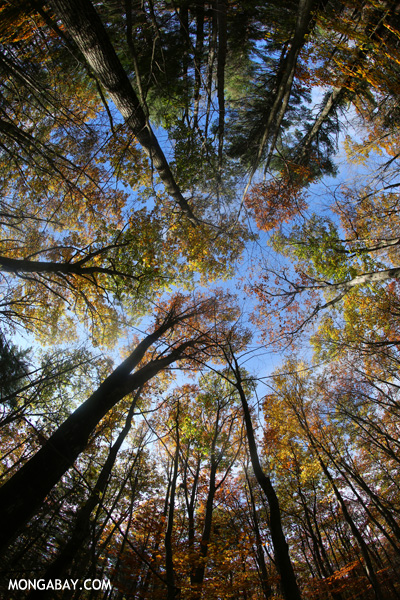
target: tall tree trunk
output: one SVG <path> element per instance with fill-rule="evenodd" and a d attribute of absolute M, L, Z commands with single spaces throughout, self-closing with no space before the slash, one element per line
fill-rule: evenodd
<path fill-rule="evenodd" d="M 191 576 L 191 584 L 193 588 L 192 600 L 200 600 L 202 596 L 202 590 L 206 566 L 206 561 L 211 534 L 214 500 L 216 489 L 216 475 L 218 463 L 215 458 L 215 437 L 213 443 L 214 447 L 211 452 L 211 462 L 210 477 L 206 505 L 206 509 L 203 530 L 200 544 L 200 548 L 198 562 L 194 572 Z"/>
<path fill-rule="evenodd" d="M 201 78 L 202 59 L 204 40 L 204 0 L 197 0 L 196 5 L 196 41 L 194 57 L 195 81 L 194 90 L 193 126 L 195 130 L 198 126 L 198 117 L 200 100 Z"/>
<path fill-rule="evenodd" d="M 139 600 L 147 600 L 149 597 L 148 591 L 150 586 L 152 575 L 154 574 L 152 569 L 148 568 L 145 576 L 141 585 L 138 590 L 138 596 Z M 159 552 L 159 548 L 162 540 L 162 532 L 161 527 L 157 532 L 155 542 L 152 549 L 151 556 L 151 560 L 149 566 L 156 561 L 156 557 Z M 170 494 L 171 479 L 169 476 L 168 483 L 164 501 L 164 505 L 162 515 L 163 519 L 166 519 L 168 512 L 168 506 Z M 160 579 L 157 584 L 161 589 Z M 167 585 L 163 579 L 163 584 Z M 153 587 L 153 593 L 154 591 L 154 585 Z"/>
<path fill-rule="evenodd" d="M 317 135 L 321 127 L 329 116 L 337 107 L 344 97 L 346 92 L 345 88 L 341 87 L 339 88 L 334 88 L 327 98 L 325 103 L 316 118 L 312 127 L 300 142 L 295 151 L 293 159 L 297 163 L 301 164 L 306 157 L 308 153 L 310 145 Z"/>
<path fill-rule="evenodd" d="M 194 559 L 195 522 L 194 516 L 196 495 L 199 478 L 201 467 L 201 458 L 197 458 L 196 468 L 194 472 L 193 483 L 191 491 L 189 496 L 187 480 L 188 466 L 188 456 L 184 466 L 183 481 L 185 495 L 186 507 L 188 519 L 188 542 L 189 556 L 190 572 L 193 573 L 195 568 Z"/>
<path fill-rule="evenodd" d="M 22 527 L 36 511 L 46 496 L 63 475 L 74 463 L 77 458 L 87 445 L 90 435 L 101 420 L 122 398 L 143 385 L 158 373 L 180 358 L 193 343 L 189 341 L 183 343 L 161 358 L 152 360 L 132 374 L 130 373 L 140 362 L 149 348 L 168 330 L 174 327 L 177 322 L 175 318 L 170 316 L 152 334 L 148 335 L 124 361 L 114 371 L 84 403 L 75 410 L 53 434 L 38 452 L 12 477 L 0 488 L 0 528 L 2 532 L 0 548 L 5 548 Z"/>
<path fill-rule="evenodd" d="M 217 68 L 217 90 L 219 117 L 218 120 L 218 136 L 219 138 L 218 151 L 219 172 L 221 176 L 223 152 L 225 121 L 225 97 L 224 93 L 225 87 L 225 70 L 227 46 L 227 0 L 217 0 L 218 45 Z"/>
<path fill-rule="evenodd" d="M 256 478 L 268 501 L 270 522 L 270 529 L 274 552 L 276 565 L 280 576 L 280 581 L 282 590 L 285 600 L 301 600 L 301 596 L 289 554 L 289 550 L 282 527 L 281 512 L 278 499 L 270 479 L 264 472 L 260 464 L 250 412 L 245 393 L 242 384 L 242 380 L 239 365 L 234 357 L 229 361 L 236 380 L 233 384 L 238 391 L 241 401 L 243 409 L 250 455 L 253 471 Z"/>
<path fill-rule="evenodd" d="M 207 100 L 206 119 L 204 133 L 205 141 L 208 136 L 208 129 L 210 121 L 210 117 L 212 97 L 212 89 L 214 66 L 215 57 L 217 46 L 218 31 L 217 24 L 217 0 L 212 0 L 211 35 L 209 35 L 208 54 L 208 60 L 207 75 L 206 88 Z"/>
<path fill-rule="evenodd" d="M 189 13 L 187 0 L 182 0 L 179 10 L 178 16 L 180 24 L 180 37 L 182 45 L 182 77 L 184 85 L 183 87 L 184 91 L 184 103 L 185 109 L 184 113 L 189 121 L 189 106 L 190 102 L 189 95 L 189 79 L 188 74 L 190 58 L 189 53 L 189 49 L 191 42 L 189 32 Z"/>
<path fill-rule="evenodd" d="M 364 561 L 363 567 L 373 589 L 376 600 L 382 600 L 382 592 L 372 563 L 370 551 L 348 509 L 346 503 L 333 478 L 326 463 L 322 458 L 320 450 L 325 453 L 329 453 L 328 449 L 324 450 L 324 446 L 316 437 L 310 427 L 301 397 L 299 397 L 300 404 L 298 406 L 295 401 L 291 403 L 290 407 L 294 412 L 299 425 L 303 431 L 320 465 L 322 470 L 330 484 L 336 498 L 341 508 L 343 516 L 351 531 L 351 532 L 359 547 Z"/>
<path fill-rule="evenodd" d="M 135 79 L 139 95 L 140 102 L 142 107 L 145 112 L 146 117 L 148 117 L 148 110 L 146 102 L 146 95 L 142 85 L 142 81 L 137 58 L 137 53 L 135 45 L 133 38 L 133 17 L 132 0 L 125 0 L 126 28 L 126 37 L 127 43 L 131 56 L 133 63 L 135 74 Z"/>
<path fill-rule="evenodd" d="M 111 449 L 104 465 L 90 495 L 84 504 L 79 510 L 75 520 L 75 526 L 69 540 L 52 563 L 48 567 L 44 576 L 45 581 L 61 578 L 64 575 L 78 553 L 81 547 L 89 535 L 90 516 L 96 506 L 99 502 L 102 495 L 106 488 L 120 448 L 130 430 L 134 410 L 141 391 L 140 388 L 135 395 L 128 412 L 125 424 L 118 437 Z M 44 598 L 50 598 L 52 593 L 35 590 L 28 595 L 29 600 Z"/>
<path fill-rule="evenodd" d="M 296 413 L 299 423 L 306 435 L 310 443 L 311 447 L 315 453 L 322 470 L 330 484 L 337 500 L 341 508 L 343 516 L 351 531 L 360 549 L 365 564 L 364 569 L 373 589 L 376 600 L 382 600 L 382 593 L 371 559 L 370 552 L 366 543 L 356 524 L 351 516 L 343 497 L 335 483 L 326 463 L 322 458 L 321 454 L 318 447 L 319 444 L 310 430 L 304 414 L 300 415 L 297 411 Z"/>
<path fill-rule="evenodd" d="M 0 271 L 17 274 L 24 273 L 39 273 L 70 275 L 75 275 L 83 277 L 98 274 L 105 274 L 115 276 L 128 277 L 135 280 L 139 280 L 139 277 L 129 275 L 114 269 L 110 268 L 92 265 L 93 266 L 84 266 L 88 259 L 81 259 L 74 263 L 67 262 L 39 261 L 34 261 L 26 259 L 16 259 L 3 256 L 0 256 Z"/>
<path fill-rule="evenodd" d="M 342 510 L 343 515 L 350 529 L 360 548 L 365 564 L 365 570 L 368 578 L 372 586 L 376 600 L 382 600 L 382 592 L 373 567 L 368 547 L 363 538 L 359 530 L 351 516 L 347 508 L 346 504 L 327 467 L 318 454 L 318 458 L 325 475 L 329 481 L 336 497 Z"/>
<path fill-rule="evenodd" d="M 176 487 L 178 474 L 180 446 L 179 425 L 179 399 L 177 403 L 176 425 L 175 429 L 176 433 L 176 443 L 172 475 L 169 488 L 170 488 L 169 503 L 167 526 L 164 540 L 165 544 L 166 562 L 167 599 L 168 600 L 174 600 L 180 595 L 180 591 L 175 584 L 175 574 L 173 562 L 172 536 L 174 520 L 175 505 Z"/>
<path fill-rule="evenodd" d="M 311 519 L 311 511 L 307 504 L 303 493 L 299 487 L 298 493 L 300 497 L 309 534 L 311 538 L 314 558 L 314 561 L 319 571 L 324 578 L 334 575 L 334 571 L 331 565 L 321 538 L 319 530 L 315 534 L 314 529 Z M 343 600 L 342 594 L 339 592 L 331 591 L 332 600 Z"/>
<path fill-rule="evenodd" d="M 97 13 L 90 0 L 51 0 L 50 4 L 63 23 L 67 32 L 72 38 L 101 84 L 148 155 L 165 186 L 168 193 L 172 196 L 188 219 L 193 223 L 197 221 L 187 201 L 184 197 L 174 178 L 164 154 L 147 120 L 144 112 L 103 25 Z"/>
<path fill-rule="evenodd" d="M 266 567 L 264 552 L 261 537 L 254 496 L 250 479 L 248 475 L 247 468 L 245 468 L 245 473 L 249 491 L 251 508 L 252 513 L 254 530 L 256 539 L 256 558 L 259 569 L 261 586 L 265 600 L 269 600 L 272 596 L 272 590 L 269 581 L 267 566 Z"/>
<path fill-rule="evenodd" d="M 269 140 L 269 153 L 267 161 L 267 166 L 271 158 L 279 133 L 280 126 L 285 114 L 289 102 L 298 56 L 301 49 L 305 42 L 306 36 L 310 29 L 313 18 L 311 11 L 315 0 L 300 0 L 298 10 L 296 25 L 293 37 L 291 41 L 289 52 L 284 57 L 279 68 L 277 78 L 274 97 L 259 144 L 259 148 L 250 172 L 249 181 L 243 194 L 246 195 L 252 179 L 259 165 L 264 150 Z"/>
<path fill-rule="evenodd" d="M 397 539 L 400 539 L 400 528 L 390 512 L 384 508 L 378 496 L 373 492 L 360 475 L 354 472 L 344 460 L 339 464 L 327 449 L 326 454 L 329 458 L 342 477 L 344 481 L 349 487 L 368 516 L 371 522 L 380 530 L 382 534 L 389 542 L 396 553 L 400 554 L 400 549 L 396 542 L 370 510 L 367 504 L 354 485 L 354 480 L 369 497 L 375 508 L 383 517 L 392 529 Z"/>

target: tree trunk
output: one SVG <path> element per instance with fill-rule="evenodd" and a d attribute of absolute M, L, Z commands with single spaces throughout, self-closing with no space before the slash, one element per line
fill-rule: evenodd
<path fill-rule="evenodd" d="M 204 41 L 204 0 L 197 0 L 196 5 L 196 41 L 194 57 L 195 80 L 194 91 L 193 128 L 197 130 L 198 124 L 198 117 L 200 100 L 201 78 L 202 57 Z"/>
<path fill-rule="evenodd" d="M 16 259 L 3 256 L 0 256 L 0 271 L 8 272 L 16 274 L 23 273 L 51 273 L 55 274 L 84 276 L 96 274 L 105 274 L 115 276 L 127 277 L 137 280 L 140 278 L 134 276 L 128 275 L 111 268 L 96 266 L 84 266 L 86 260 L 73 263 L 66 262 L 61 263 L 50 261 L 34 261 L 26 259 Z"/>
<path fill-rule="evenodd" d="M 161 371 L 180 358 L 185 351 L 193 342 L 185 342 L 161 358 L 152 360 L 131 375 L 131 371 L 139 364 L 148 348 L 177 323 L 176 319 L 171 317 L 166 319 L 162 325 L 142 341 L 131 354 L 99 387 L 82 405 L 78 407 L 54 433 L 37 453 L 12 477 L 0 488 L 0 528 L 2 532 L 1 549 L 6 547 L 24 524 L 31 518 L 46 496 L 67 470 L 72 466 L 79 455 L 87 446 L 90 435 L 104 416 L 125 396 L 141 386 Z"/>
<path fill-rule="evenodd" d="M 270 529 L 274 552 L 276 565 L 280 576 L 282 590 L 285 600 L 301 600 L 301 596 L 289 554 L 288 545 L 286 541 L 282 526 L 279 502 L 270 479 L 264 472 L 260 464 L 250 412 L 245 393 L 243 389 L 239 366 L 234 358 L 235 366 L 233 370 L 236 380 L 235 386 L 239 393 L 243 409 L 250 455 L 254 474 L 268 501 L 270 515 Z"/>
<path fill-rule="evenodd" d="M 341 87 L 339 88 L 335 87 L 329 95 L 323 107 L 316 118 L 312 127 L 299 144 L 293 157 L 294 161 L 300 164 L 306 157 L 310 146 L 312 142 L 317 135 L 321 127 L 327 118 L 342 100 L 345 94 L 345 88 Z"/>
<path fill-rule="evenodd" d="M 321 456 L 316 445 L 314 438 L 305 423 L 300 423 L 308 437 L 311 445 L 315 452 L 322 469 L 332 488 L 336 498 L 340 506 L 345 520 L 349 527 L 361 551 L 365 565 L 365 571 L 373 589 L 376 600 L 382 600 L 382 592 L 373 567 L 368 547 L 363 538 L 359 530 L 349 512 L 346 504 L 340 492 L 335 483 L 333 478 Z"/>
<path fill-rule="evenodd" d="M 305 41 L 305 37 L 309 31 L 313 18 L 311 11 L 315 0 L 300 0 L 295 30 L 291 43 L 289 51 L 283 60 L 278 71 L 275 92 L 272 105 L 268 115 L 262 136 L 259 145 L 258 152 L 251 170 L 249 180 L 244 193 L 246 195 L 248 188 L 255 173 L 258 167 L 265 147 L 269 139 L 271 139 L 269 153 L 268 164 L 278 136 L 281 123 L 285 114 L 289 102 L 297 61 L 298 55 Z"/>
<path fill-rule="evenodd" d="M 194 559 L 193 561 L 194 551 L 195 529 L 195 521 L 194 516 L 196 496 L 197 489 L 201 467 L 201 458 L 197 458 L 196 468 L 194 475 L 192 488 L 190 494 L 188 488 L 187 481 L 188 463 L 189 457 L 187 457 L 184 468 L 183 481 L 188 519 L 188 540 L 189 558 L 190 572 L 193 573 L 195 568 Z"/>
<path fill-rule="evenodd" d="M 109 478 L 120 448 L 130 430 L 134 410 L 141 390 L 138 390 L 132 402 L 123 428 L 111 449 L 105 463 L 102 468 L 92 492 L 84 504 L 79 510 L 75 520 L 75 525 L 71 537 L 55 559 L 48 567 L 44 576 L 45 581 L 61 578 L 64 575 L 78 553 L 89 534 L 90 515 L 100 500 L 101 496 L 106 488 Z M 52 593 L 35 590 L 28 595 L 29 600 L 44 598 L 50 598 Z"/>
<path fill-rule="evenodd" d="M 211 463 L 210 476 L 206 506 L 204 525 L 200 545 L 199 560 L 194 572 L 191 576 L 191 584 L 193 587 L 194 592 L 192 596 L 192 600 L 200 600 L 202 596 L 202 590 L 206 566 L 206 559 L 208 552 L 208 548 L 210 540 L 212 523 L 214 498 L 216 490 L 216 475 L 218 463 L 215 459 L 215 450 L 213 447 L 211 454 Z M 213 443 L 215 447 L 215 438 Z"/>
<path fill-rule="evenodd" d="M 218 43 L 217 70 L 217 90 L 219 117 L 218 120 L 218 135 L 219 139 L 218 150 L 218 156 L 219 170 L 221 175 L 223 151 L 225 118 L 225 98 L 224 94 L 225 82 L 225 70 L 227 46 L 227 0 L 217 0 Z"/>
<path fill-rule="evenodd" d="M 184 197 L 174 178 L 164 154 L 147 120 L 144 112 L 102 23 L 90 0 L 51 0 L 50 4 L 63 23 L 67 32 L 72 38 L 101 84 L 148 155 L 165 186 L 168 193 L 172 196 L 188 219 L 195 224 L 197 221 L 187 201 Z"/>
<path fill-rule="evenodd" d="M 211 20 L 211 36 L 209 36 L 208 53 L 207 81 L 206 84 L 207 104 L 204 134 L 204 138 L 207 139 L 210 120 L 210 115 L 212 99 L 212 88 L 214 65 L 215 56 L 217 45 L 217 0 L 213 0 L 211 9 L 212 13 Z"/>
<path fill-rule="evenodd" d="M 167 594 L 167 600 L 173 600 L 179 596 L 180 591 L 175 585 L 175 574 L 173 562 L 172 537 L 174 518 L 175 505 L 176 487 L 178 474 L 180 446 L 179 425 L 179 399 L 177 404 L 176 425 L 175 429 L 176 433 L 176 442 L 175 453 L 173 463 L 173 470 L 169 488 L 170 488 L 167 527 L 165 535 L 166 570 Z"/>
<path fill-rule="evenodd" d="M 320 460 L 321 467 L 330 482 L 335 495 L 342 509 L 343 515 L 351 530 L 359 546 L 365 562 L 365 570 L 373 588 L 376 600 L 381 600 L 382 596 L 381 589 L 372 564 L 368 547 L 352 518 L 348 510 L 343 498 L 334 482 L 332 477 L 329 472 L 324 463 Z"/>
<path fill-rule="evenodd" d="M 260 580 L 265 600 L 269 600 L 272 596 L 272 590 L 269 581 L 268 573 L 266 564 L 259 526 L 253 491 L 250 480 L 248 476 L 247 469 L 245 468 L 246 479 L 248 484 L 253 519 L 253 523 L 256 541 L 256 557 L 259 570 Z"/>

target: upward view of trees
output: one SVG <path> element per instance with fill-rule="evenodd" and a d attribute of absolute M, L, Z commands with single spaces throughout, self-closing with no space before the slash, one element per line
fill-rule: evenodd
<path fill-rule="evenodd" d="M 364 0 L 325 1 L 131 0 L 3 0 L 0 11 L 0 596 L 8 599 L 91 600 L 391 600 L 400 597 L 400 11 L 397 2 Z"/>

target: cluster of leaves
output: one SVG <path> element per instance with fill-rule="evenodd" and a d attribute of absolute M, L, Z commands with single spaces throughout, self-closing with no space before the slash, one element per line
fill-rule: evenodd
<path fill-rule="evenodd" d="M 280 177 L 264 183 L 254 185 L 245 199 L 246 206 L 254 217 L 256 221 L 258 228 L 267 232 L 275 229 L 280 225 L 293 219 L 297 214 L 301 213 L 307 209 L 306 196 L 303 186 L 296 181 L 295 174 L 299 173 L 297 168 L 290 173 L 290 178 Z"/>

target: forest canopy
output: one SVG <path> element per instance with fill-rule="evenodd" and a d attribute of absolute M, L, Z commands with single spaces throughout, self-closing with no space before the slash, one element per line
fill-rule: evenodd
<path fill-rule="evenodd" d="M 1 596 L 8 599 L 98 600 L 389 600 L 400 597 L 400 180 L 400 5 L 390 0 L 269 0 L 211 0 L 3 0 L 0 5 L 0 506 Z"/>

